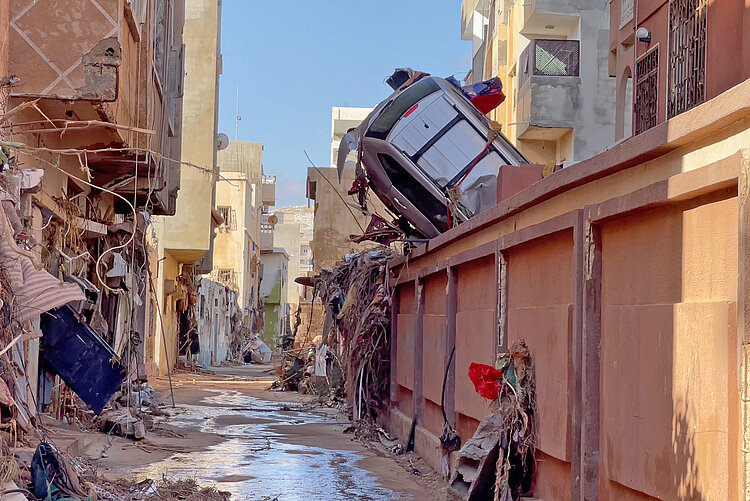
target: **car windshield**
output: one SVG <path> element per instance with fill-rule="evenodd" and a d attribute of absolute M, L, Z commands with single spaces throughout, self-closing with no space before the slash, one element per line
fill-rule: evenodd
<path fill-rule="evenodd" d="M 425 97 L 439 90 L 439 85 L 431 78 L 427 78 L 412 85 L 402 92 L 388 104 L 384 108 L 380 114 L 373 122 L 365 136 L 381 139 L 385 139 L 388 135 L 393 127 L 404 114 L 413 106 Z"/>

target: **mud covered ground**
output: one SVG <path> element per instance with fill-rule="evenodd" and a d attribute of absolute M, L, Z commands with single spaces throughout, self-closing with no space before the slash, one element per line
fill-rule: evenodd
<path fill-rule="evenodd" d="M 445 484 L 420 458 L 411 455 L 395 457 L 376 447 L 367 447 L 343 432 L 350 424 L 338 410 L 317 406 L 313 397 L 290 393 L 268 391 L 272 377 L 265 368 L 249 367 L 217 368 L 215 375 L 177 374 L 173 379 L 176 407 L 167 406 L 163 409 L 171 415 L 157 419 L 157 430 L 149 432 L 146 439 L 140 442 L 93 433 L 81 437 L 71 430 L 58 429 L 60 440 L 88 458 L 99 474 L 110 478 L 129 477 L 139 480 L 146 478 L 195 478 L 201 485 L 215 485 L 218 489 L 231 492 L 233 500 L 401 500 L 430 501 L 447 499 Z M 151 381 L 167 403 L 171 404 L 168 382 L 164 380 Z"/>

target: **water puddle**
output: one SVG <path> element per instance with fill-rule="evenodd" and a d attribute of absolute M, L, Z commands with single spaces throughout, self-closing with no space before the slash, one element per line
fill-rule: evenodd
<path fill-rule="evenodd" d="M 150 464 L 133 472 L 138 477 L 160 478 L 165 472 L 171 477 L 195 477 L 200 484 L 215 485 L 218 489 L 231 492 L 233 500 L 270 500 L 278 497 L 278 501 L 315 500 L 404 500 L 401 494 L 382 487 L 371 474 L 356 465 L 363 456 L 351 451 L 285 443 L 286 434 L 279 431 L 279 425 L 300 425 L 322 423 L 328 419 L 305 409 L 299 404 L 265 401 L 230 390 L 215 390 L 216 394 L 202 400 L 203 405 L 181 407 L 182 411 L 169 419 L 170 424 L 180 427 L 191 428 L 225 437 L 225 441 L 200 452 L 179 453 L 166 460 Z"/>

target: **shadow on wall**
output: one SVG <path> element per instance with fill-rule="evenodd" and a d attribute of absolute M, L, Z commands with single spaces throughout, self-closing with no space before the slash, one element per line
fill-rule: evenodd
<path fill-rule="evenodd" d="M 694 413 L 690 413 L 688 402 L 681 400 L 675 403 L 675 410 L 672 427 L 672 445 L 675 464 L 673 468 L 673 492 L 678 500 L 703 500 L 704 496 L 696 484 L 699 477 L 699 468 L 695 461 L 696 451 L 694 433 L 690 429 L 689 423 L 695 421 Z"/>

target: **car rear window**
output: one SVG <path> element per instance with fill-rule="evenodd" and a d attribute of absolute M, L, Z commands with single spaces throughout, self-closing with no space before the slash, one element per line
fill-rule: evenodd
<path fill-rule="evenodd" d="M 415 104 L 427 96 L 439 90 L 439 85 L 431 78 L 427 78 L 412 85 L 405 90 L 390 102 L 373 122 L 365 136 L 381 139 L 385 139 L 398 120 Z"/>

